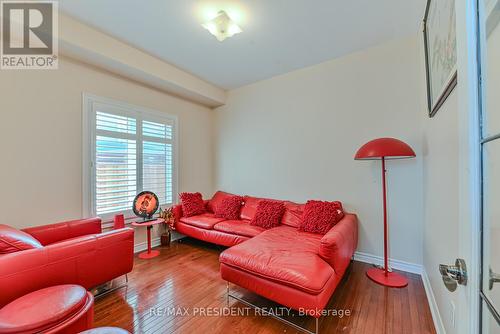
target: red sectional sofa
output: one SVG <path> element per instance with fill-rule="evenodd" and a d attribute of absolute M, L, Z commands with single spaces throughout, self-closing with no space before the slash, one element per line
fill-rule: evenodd
<path fill-rule="evenodd" d="M 218 191 L 210 201 L 205 201 L 208 212 L 197 216 L 183 217 L 182 206 L 178 205 L 174 207 L 175 224 L 177 231 L 185 235 L 216 244 L 230 247 L 221 253 L 220 258 L 221 277 L 225 280 L 247 289 L 285 306 L 319 317 L 345 272 L 357 247 L 358 231 L 356 215 L 348 213 L 324 235 L 299 231 L 298 227 L 300 223 L 305 204 L 301 204 L 285 201 L 285 212 L 280 226 L 266 230 L 260 227 L 250 225 L 250 221 L 255 214 L 260 198 L 245 196 L 239 220 L 225 220 L 214 216 L 213 207 L 225 197 L 233 195 Z"/>
<path fill-rule="evenodd" d="M 92 288 L 125 274 L 129 273 L 133 267 L 134 231 L 130 228 L 125 228 L 102 233 L 100 218 L 91 218 L 29 228 L 19 231 L 7 225 L 0 225 L 0 308 L 15 299 L 34 291 L 51 286 L 65 284 L 76 284 L 88 289 Z"/>

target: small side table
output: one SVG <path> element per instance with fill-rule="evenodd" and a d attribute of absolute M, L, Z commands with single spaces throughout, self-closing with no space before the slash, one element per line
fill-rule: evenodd
<path fill-rule="evenodd" d="M 139 222 L 132 222 L 131 226 L 138 227 L 147 227 L 147 244 L 148 246 L 147 251 L 143 252 L 139 254 L 139 258 L 144 259 L 148 259 L 153 258 L 159 255 L 160 252 L 157 250 L 152 250 L 151 241 L 151 231 L 154 225 L 156 225 L 161 224 L 165 222 L 164 219 L 160 218 L 155 220 L 143 223 Z"/>

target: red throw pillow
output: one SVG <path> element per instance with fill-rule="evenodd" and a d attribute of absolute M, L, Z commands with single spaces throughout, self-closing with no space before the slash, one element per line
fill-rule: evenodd
<path fill-rule="evenodd" d="M 238 196 L 233 194 L 221 191 L 217 191 L 209 201 L 207 204 L 207 210 L 213 213 L 215 212 L 215 207 L 219 205 L 226 197 Z"/>
<path fill-rule="evenodd" d="M 200 192 L 193 193 L 189 193 L 185 192 L 180 194 L 179 195 L 181 201 L 183 213 L 184 216 L 189 217 L 205 213 L 206 212 L 205 205 Z"/>
<path fill-rule="evenodd" d="M 243 201 L 243 197 L 234 195 L 236 196 L 230 196 L 223 199 L 214 209 L 214 213 L 216 217 L 220 218 L 224 218 L 230 220 L 235 220 L 239 219 L 240 211 Z"/>
<path fill-rule="evenodd" d="M 282 217 L 285 211 L 285 206 L 283 202 L 277 201 L 266 200 L 262 200 L 258 203 L 255 215 L 251 221 L 249 225 L 259 226 L 267 229 L 275 227 L 280 225 Z"/>
<path fill-rule="evenodd" d="M 302 231 L 320 234 L 325 234 L 339 221 L 343 218 L 344 214 L 341 202 L 330 202 L 310 200 L 306 203 L 301 223 L 298 230 Z"/>

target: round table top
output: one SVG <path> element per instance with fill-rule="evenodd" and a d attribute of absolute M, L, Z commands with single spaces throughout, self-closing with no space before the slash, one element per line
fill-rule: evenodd
<path fill-rule="evenodd" d="M 140 227 L 145 226 L 151 226 L 163 223 L 166 221 L 162 218 L 158 218 L 158 219 L 146 222 L 136 221 L 137 222 L 132 222 L 131 225 L 134 226 Z"/>

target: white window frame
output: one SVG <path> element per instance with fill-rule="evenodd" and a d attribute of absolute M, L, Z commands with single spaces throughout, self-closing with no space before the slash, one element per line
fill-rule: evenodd
<path fill-rule="evenodd" d="M 117 109 L 121 115 L 133 117 L 137 119 L 137 129 L 142 128 L 142 120 L 150 121 L 154 121 L 173 124 L 172 139 L 172 156 L 173 160 L 172 171 L 172 197 L 173 203 L 160 203 L 160 206 L 169 206 L 177 203 L 178 181 L 178 133 L 179 129 L 177 116 L 151 109 L 83 92 L 82 97 L 83 100 L 82 105 L 82 145 L 83 152 L 82 181 L 82 217 L 96 216 L 96 211 L 94 207 L 95 190 L 96 182 L 95 168 L 96 144 L 96 110 L 99 105 L 104 110 Z M 137 177 L 137 182 L 138 192 L 142 191 L 142 172 L 138 172 L 142 169 L 142 133 L 137 144 L 137 166 L 138 170 Z M 112 225 L 113 216 L 118 213 L 108 213 L 100 216 L 103 220 L 103 227 L 107 227 Z M 124 214 L 126 219 L 134 216 L 132 209 L 123 212 L 119 212 Z M 129 135 L 125 134 L 116 134 L 116 137 L 122 137 L 128 139 Z"/>

